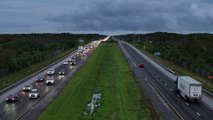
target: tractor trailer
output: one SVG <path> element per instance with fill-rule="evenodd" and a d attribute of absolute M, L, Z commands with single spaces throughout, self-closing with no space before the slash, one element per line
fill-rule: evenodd
<path fill-rule="evenodd" d="M 186 100 L 188 100 L 192 102 L 197 102 L 201 101 L 202 97 L 202 84 L 198 81 L 188 76 L 178 76 L 176 81 L 176 85 L 178 93 Z"/>

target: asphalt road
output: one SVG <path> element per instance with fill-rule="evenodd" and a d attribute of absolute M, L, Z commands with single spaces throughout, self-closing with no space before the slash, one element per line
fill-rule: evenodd
<path fill-rule="evenodd" d="M 16 85 L 13 87 L 5 91 L 1 94 L 0 99 L 0 120 L 15 120 L 19 119 L 28 120 L 36 120 L 39 115 L 49 104 L 54 98 L 63 88 L 69 81 L 72 76 L 80 69 L 84 62 L 88 59 L 95 49 L 94 47 L 94 49 L 90 51 L 85 55 L 87 56 L 77 56 L 76 59 L 77 65 L 73 66 L 69 65 L 63 65 L 63 61 L 66 59 L 71 58 L 72 55 L 69 56 L 63 60 L 50 67 L 51 68 L 55 69 L 56 74 L 54 75 L 53 76 L 56 80 L 54 85 L 46 85 L 45 82 L 37 83 L 35 79 L 39 76 L 45 76 L 46 79 L 48 75 L 46 73 L 49 68 L 42 71 L 33 76 L 21 83 Z M 22 91 L 22 87 L 27 84 L 29 84 L 33 85 L 33 88 L 37 88 L 39 90 L 40 94 L 40 95 L 39 99 L 29 99 L 28 96 L 28 92 L 26 92 Z M 20 96 L 19 97 L 18 101 L 14 103 L 6 103 L 5 100 L 6 96 L 16 93 Z M 63 75 L 58 75 L 58 72 L 62 70 L 65 70 L 67 74 Z M 78 52 L 76 51 L 71 54 L 76 54 Z"/>
<path fill-rule="evenodd" d="M 170 73 L 164 68 L 145 56 L 145 55 L 129 44 L 125 42 L 119 42 L 119 44 L 128 60 L 132 67 L 139 81 L 148 94 L 150 99 L 151 99 L 152 103 L 163 117 L 163 119 L 170 120 L 178 119 L 193 120 L 211 120 L 213 117 L 212 102 L 212 98 L 206 95 L 203 96 L 205 96 L 203 100 L 199 103 L 192 103 L 186 102 L 183 98 L 176 94 L 175 90 L 175 86 L 173 82 L 175 78 L 175 76 Z M 140 68 L 137 66 L 141 63 L 145 63 L 145 68 Z"/>

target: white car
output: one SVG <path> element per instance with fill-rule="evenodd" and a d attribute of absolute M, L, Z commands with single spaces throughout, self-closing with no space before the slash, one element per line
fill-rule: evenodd
<path fill-rule="evenodd" d="M 22 88 L 24 92 L 25 91 L 30 91 L 33 87 L 33 86 L 29 84 L 27 85 L 26 85 Z"/>
<path fill-rule="evenodd" d="M 51 85 L 55 83 L 55 82 L 54 78 L 48 78 L 46 81 L 47 86 L 48 85 Z"/>
<path fill-rule="evenodd" d="M 38 89 L 32 89 L 29 94 L 29 98 L 39 98 L 40 94 L 39 95 Z"/>
<path fill-rule="evenodd" d="M 68 64 L 68 61 L 64 61 L 63 64 L 66 65 Z"/>
<path fill-rule="evenodd" d="M 49 69 L 47 72 L 48 75 L 54 75 L 55 74 L 55 70 L 53 69 Z"/>

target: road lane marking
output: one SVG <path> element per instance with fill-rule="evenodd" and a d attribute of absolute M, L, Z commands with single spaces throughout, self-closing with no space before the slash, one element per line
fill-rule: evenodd
<path fill-rule="evenodd" d="M 189 103 L 185 102 L 186 105 L 189 106 Z"/>
<path fill-rule="evenodd" d="M 178 94 L 177 97 L 180 97 Z"/>
<path fill-rule="evenodd" d="M 196 112 L 197 115 L 200 116 L 201 116 L 200 113 Z"/>
<path fill-rule="evenodd" d="M 172 87 L 171 89 L 170 87 L 170 91 L 173 91 Z"/>
<path fill-rule="evenodd" d="M 140 71 L 141 73 L 145 75 L 145 76 L 149 81 L 151 84 L 158 92 L 162 97 L 168 104 L 179 117 L 181 120 L 185 120 L 184 119 L 180 114 L 169 101 L 163 94 L 156 86 L 146 74 L 142 71 Z"/>

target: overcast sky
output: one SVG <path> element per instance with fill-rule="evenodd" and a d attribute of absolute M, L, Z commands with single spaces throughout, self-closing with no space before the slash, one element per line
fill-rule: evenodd
<path fill-rule="evenodd" d="M 159 32 L 176 32 L 180 33 L 203 32 L 213 33 L 213 0 L 80 0 L 12 0 L 0 0 L 0 33 L 60 33 L 64 32 L 77 33 L 89 33 L 112 34 L 133 33 L 135 28 L 136 33 Z"/>

